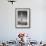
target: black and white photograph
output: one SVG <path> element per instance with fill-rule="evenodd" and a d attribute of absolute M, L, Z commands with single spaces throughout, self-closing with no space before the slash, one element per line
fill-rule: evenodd
<path fill-rule="evenodd" d="M 29 29 L 30 25 L 30 21 L 29 23 L 30 19 L 30 9 L 28 8 L 16 8 L 16 16 L 15 14 L 16 18 L 16 27 L 23 27 L 21 28 L 28 27 Z"/>

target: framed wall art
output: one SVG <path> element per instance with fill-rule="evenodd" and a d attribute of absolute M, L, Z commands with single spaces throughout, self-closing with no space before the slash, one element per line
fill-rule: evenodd
<path fill-rule="evenodd" d="M 15 20 L 16 18 L 15 22 L 16 24 L 14 25 L 18 28 L 30 28 L 30 8 L 16 8 L 15 11 L 16 12 L 15 15 Z"/>

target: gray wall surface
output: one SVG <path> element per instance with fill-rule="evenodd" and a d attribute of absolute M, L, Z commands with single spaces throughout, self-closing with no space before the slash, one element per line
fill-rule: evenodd
<path fill-rule="evenodd" d="M 42 41 L 46 40 L 46 0 L 16 0 L 16 1 L 13 5 L 9 2 L 7 1 L 9 0 L 0 0 L 0 41 L 3 40 L 15 40 L 16 39 L 19 32 L 23 32 L 27 33 L 31 35 L 31 37 L 30 35 L 31 39 L 39 41 L 44 40 Z M 15 28 L 15 8 L 30 8 L 31 10 L 31 21 L 30 19 L 31 24 L 31 28 L 29 29 L 19 29 Z"/>

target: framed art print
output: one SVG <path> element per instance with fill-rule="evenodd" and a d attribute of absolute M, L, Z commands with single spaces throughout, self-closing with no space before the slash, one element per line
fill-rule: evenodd
<path fill-rule="evenodd" d="M 30 28 L 30 8 L 16 8 L 16 12 L 15 15 L 16 13 L 15 19 L 16 17 L 15 23 L 16 21 L 16 27 L 19 28 Z"/>

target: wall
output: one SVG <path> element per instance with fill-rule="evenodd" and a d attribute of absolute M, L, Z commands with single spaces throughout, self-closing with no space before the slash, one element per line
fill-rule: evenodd
<path fill-rule="evenodd" d="M 46 18 L 46 1 L 44 0 L 17 0 L 16 3 L 13 4 L 13 5 L 9 2 L 6 0 L 0 0 L 0 41 L 3 40 L 7 41 L 5 40 L 12 40 L 10 39 L 15 40 L 19 32 L 23 32 L 22 31 L 31 35 L 31 39 L 39 41 L 42 40 L 44 40 L 42 41 L 46 40 L 46 35 L 45 37 L 46 33 L 46 20 L 45 22 Z M 30 8 L 31 10 L 31 22 L 30 20 L 31 24 L 31 28 L 29 29 L 16 29 L 15 26 L 15 8 Z"/>

